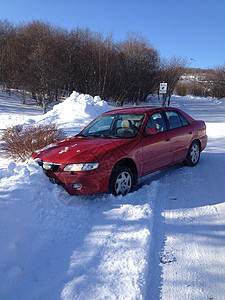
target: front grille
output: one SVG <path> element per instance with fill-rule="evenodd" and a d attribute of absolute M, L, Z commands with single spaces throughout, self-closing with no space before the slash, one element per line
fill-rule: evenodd
<path fill-rule="evenodd" d="M 42 166 L 45 171 L 56 172 L 60 166 L 60 164 L 53 163 L 49 162 L 43 162 Z"/>

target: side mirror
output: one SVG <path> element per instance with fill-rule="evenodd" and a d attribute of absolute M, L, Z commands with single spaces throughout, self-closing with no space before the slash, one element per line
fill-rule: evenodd
<path fill-rule="evenodd" d="M 145 131 L 146 135 L 153 135 L 158 133 L 158 129 L 156 128 L 146 128 Z"/>

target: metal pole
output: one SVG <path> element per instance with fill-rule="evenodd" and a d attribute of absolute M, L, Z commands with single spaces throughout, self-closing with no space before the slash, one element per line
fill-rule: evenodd
<path fill-rule="evenodd" d="M 196 84 L 196 60 L 192 58 L 190 58 L 188 59 L 195 62 L 194 75 L 194 89 L 193 93 L 195 96 Z"/>

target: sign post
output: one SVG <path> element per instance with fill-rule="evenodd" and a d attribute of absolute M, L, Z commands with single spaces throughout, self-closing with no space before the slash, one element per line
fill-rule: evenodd
<path fill-rule="evenodd" d="M 162 94 L 162 106 L 166 106 L 166 100 L 167 94 L 166 96 L 167 92 L 167 83 L 163 83 L 165 82 L 161 83 L 160 84 L 159 94 Z"/>
<path fill-rule="evenodd" d="M 161 94 L 166 94 L 167 92 L 167 83 L 160 83 L 160 87 L 159 92 Z"/>

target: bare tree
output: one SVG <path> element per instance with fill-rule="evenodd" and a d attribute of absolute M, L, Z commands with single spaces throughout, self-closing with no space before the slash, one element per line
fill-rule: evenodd
<path fill-rule="evenodd" d="M 172 93 L 181 76 L 185 73 L 185 68 L 187 64 L 188 60 L 179 57 L 175 57 L 175 56 L 170 59 L 163 59 L 161 64 L 161 68 L 159 74 L 159 82 L 163 82 L 167 83 L 167 90 L 166 94 L 163 94 L 162 105 L 162 106 L 166 106 L 167 98 L 168 100 L 167 106 L 168 105 L 169 107 Z"/>
<path fill-rule="evenodd" d="M 218 99 L 225 97 L 225 63 L 223 66 L 219 66 L 207 73 L 206 80 L 208 84 L 208 87 L 210 95 L 213 97 L 220 98 Z"/>
<path fill-rule="evenodd" d="M 151 44 L 138 35 L 133 33 L 128 33 L 128 39 L 118 45 L 119 64 L 120 68 L 119 69 L 120 74 L 119 75 L 120 79 L 118 92 L 118 98 L 121 105 L 125 98 L 137 104 L 140 101 L 145 99 L 153 90 L 155 83 L 156 73 L 159 67 L 159 56 L 158 51 L 153 48 Z"/>

